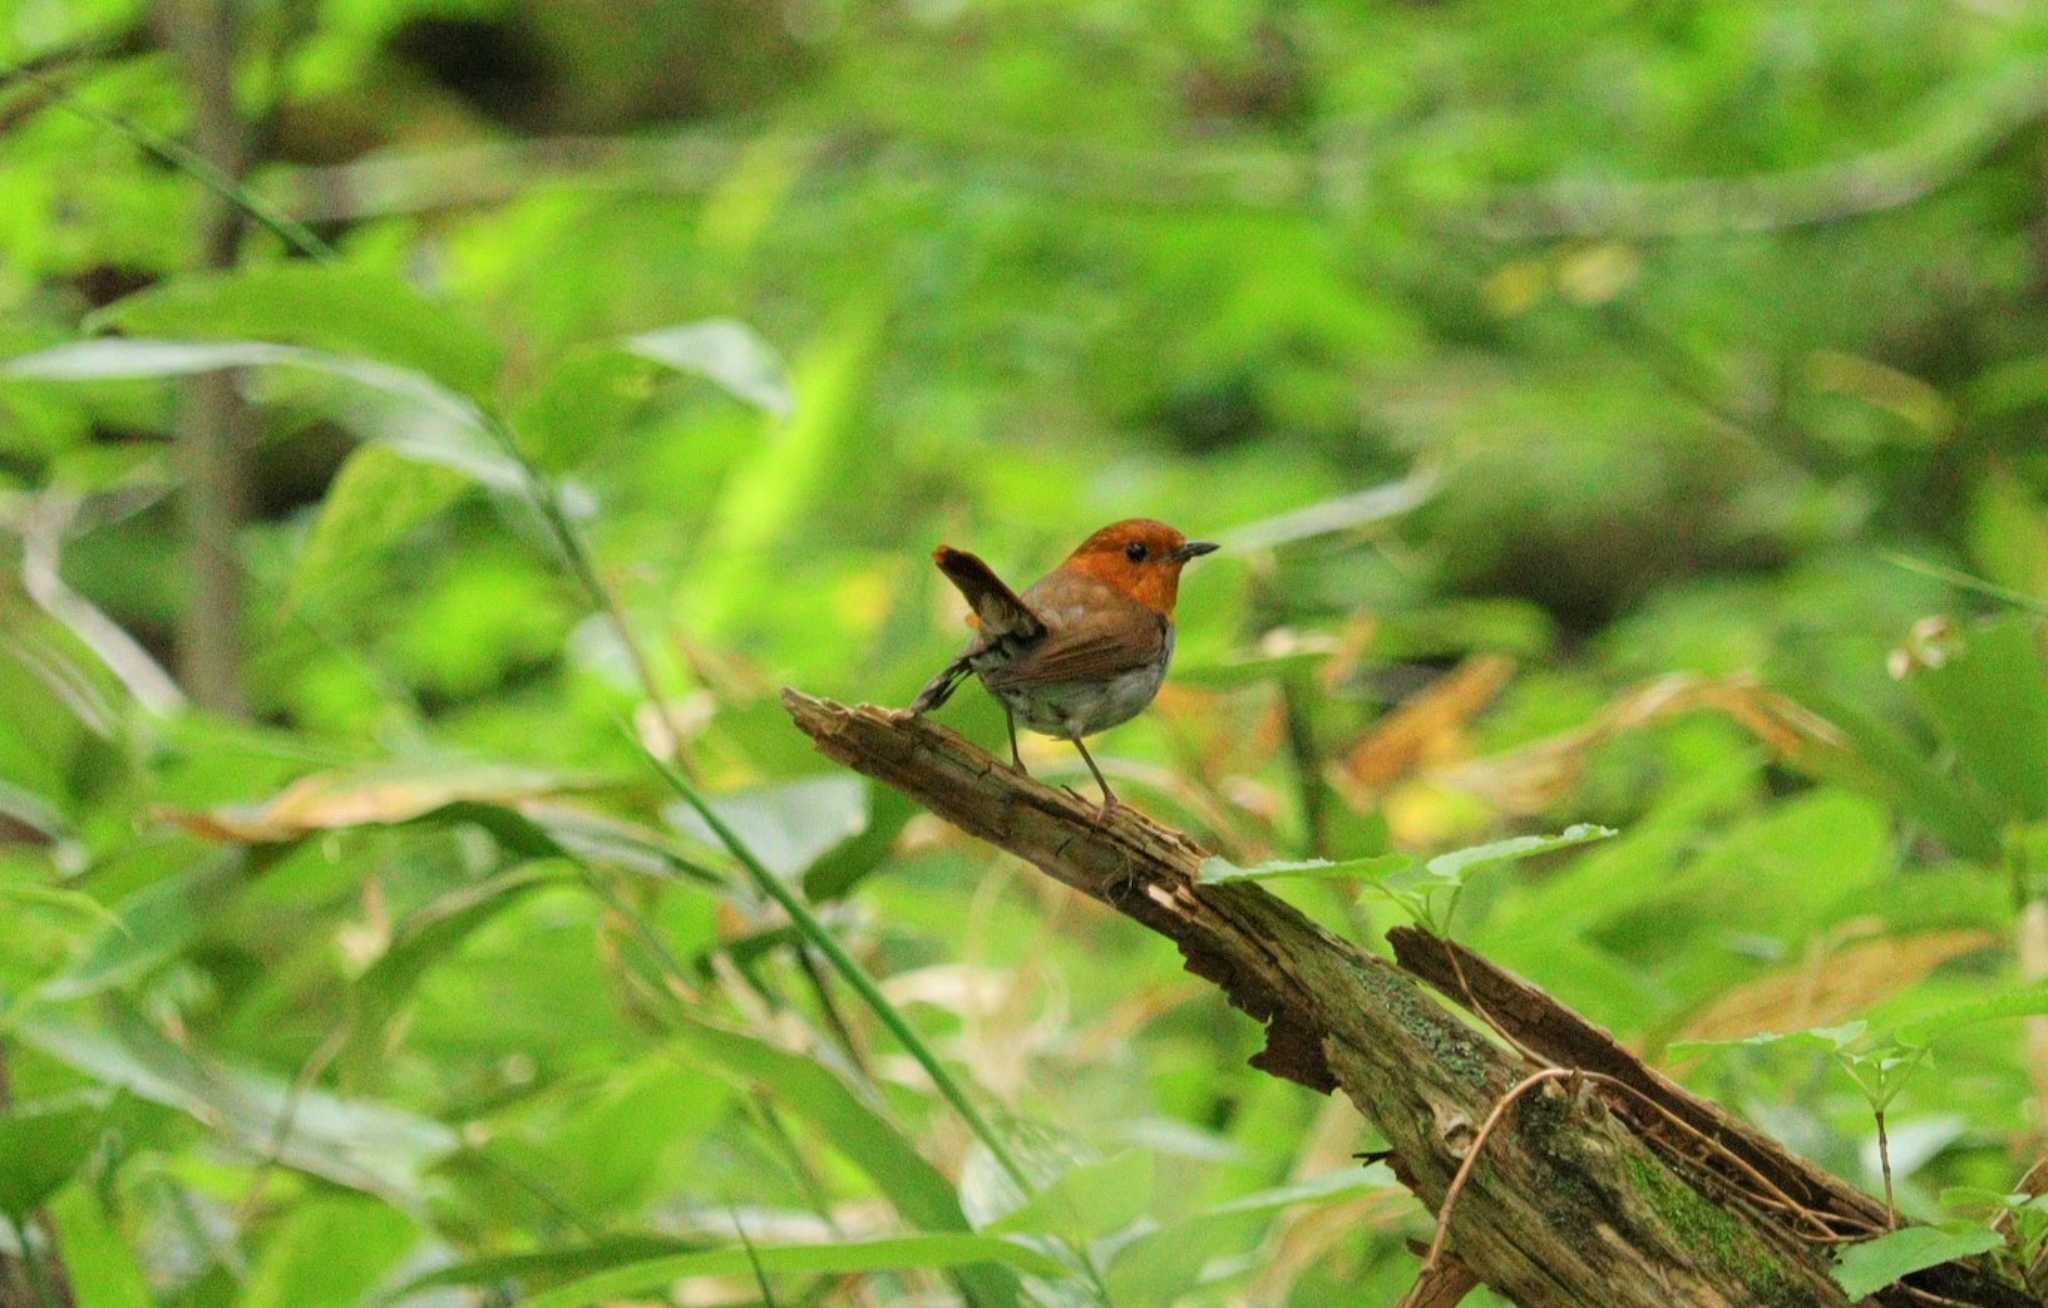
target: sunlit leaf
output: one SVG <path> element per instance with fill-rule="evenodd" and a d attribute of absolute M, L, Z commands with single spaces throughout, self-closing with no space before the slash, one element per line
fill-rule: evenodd
<path fill-rule="evenodd" d="M 113 911 L 86 892 L 36 882 L 10 881 L 0 883 L 0 904 L 8 903 L 52 909 L 85 919 L 96 921 L 117 931 L 125 932 L 128 928 Z"/>
<path fill-rule="evenodd" d="M 157 1302 L 135 1252 L 94 1186 L 73 1184 L 54 1196 L 47 1209 L 56 1224 L 76 1302 L 89 1308 L 157 1308 Z"/>
<path fill-rule="evenodd" d="M 748 326 L 730 319 L 711 319 L 634 335 L 626 341 L 627 348 L 637 355 L 679 370 L 698 374 L 719 384 L 734 395 L 782 418 L 792 414 L 795 402 L 788 375 L 780 356 Z"/>
<path fill-rule="evenodd" d="M 197 834 L 225 842 L 249 844 L 287 843 L 321 831 L 406 822 L 460 801 L 499 805 L 559 793 L 575 783 L 554 773 L 489 765 L 444 763 L 436 765 L 396 765 L 361 771 L 314 773 L 300 779 L 265 803 L 200 810 L 166 810 L 160 815 Z"/>
<path fill-rule="evenodd" d="M 1320 879 L 1379 878 L 1415 865 L 1414 856 L 1401 853 L 1387 853 L 1356 859 L 1337 861 L 1319 859 L 1271 861 L 1242 868 L 1218 856 L 1211 856 L 1203 861 L 1198 874 L 1199 880 L 1207 884 L 1284 879 Z"/>
<path fill-rule="evenodd" d="M 854 419 L 859 387 L 870 371 L 879 333 L 877 313 L 865 309 L 844 320 L 803 356 L 795 373 L 804 400 L 787 423 L 778 424 L 748 449 L 728 475 L 694 553 L 700 561 L 689 581 L 700 631 L 719 632 L 736 616 L 752 608 L 757 591 L 785 572 L 788 542 L 800 538 L 804 517 L 832 492 L 830 473 L 842 457 L 851 457 L 849 443 L 860 428 Z"/>
<path fill-rule="evenodd" d="M 386 402 L 383 408 L 361 404 L 343 413 L 372 437 L 415 460 L 455 469 L 504 494 L 522 494 L 527 482 L 518 464 L 491 439 L 493 427 L 476 403 L 419 372 L 369 359 L 287 345 L 254 341 L 211 342 L 130 338 L 108 338 L 69 344 L 0 362 L 0 379 L 83 382 L 175 377 L 235 369 L 277 367 L 298 368 L 339 378 Z"/>
<path fill-rule="evenodd" d="M 1271 548 L 1334 533 L 1354 532 L 1405 514 L 1423 505 L 1438 489 L 1441 480 L 1433 473 L 1421 472 L 1404 479 L 1292 511 L 1273 518 L 1239 527 L 1224 537 L 1224 546 L 1232 551 Z"/>
<path fill-rule="evenodd" d="M 334 264 L 299 261 L 243 267 L 232 271 L 185 273 L 126 297 L 89 316 L 86 330 L 116 329 L 130 337 L 238 339 L 283 343 L 376 359 L 418 371 L 458 392 L 483 394 L 497 373 L 501 351 L 489 335 L 399 279 L 380 272 Z"/>
<path fill-rule="evenodd" d="M 1869 1023 L 1858 1020 L 1836 1026 L 1810 1028 L 1778 1032 L 1763 1032 L 1743 1037 L 1718 1040 L 1692 1040 L 1676 1042 L 1670 1047 L 1674 1050 L 1777 1046 L 1795 1049 L 1804 1049 L 1834 1054 L 1848 1049 L 1860 1042 L 1869 1033 Z"/>
<path fill-rule="evenodd" d="M 418 373 L 378 362 L 285 345 L 253 341 L 205 342 L 135 338 L 108 338 L 58 346 L 41 352 L 0 361 L 0 376 L 28 380 L 81 382 L 174 377 L 241 368 L 289 366 L 330 374 L 419 405 L 442 418 L 470 430 L 482 430 L 482 417 L 470 401 Z"/>
<path fill-rule="evenodd" d="M 1582 822 L 1569 827 L 1561 833 L 1547 836 L 1519 836 L 1440 854 L 1429 859 L 1425 867 L 1432 876 L 1445 880 L 1457 880 L 1475 869 L 1505 862 L 1517 861 L 1562 849 L 1606 839 L 1618 834 L 1615 829 Z"/>

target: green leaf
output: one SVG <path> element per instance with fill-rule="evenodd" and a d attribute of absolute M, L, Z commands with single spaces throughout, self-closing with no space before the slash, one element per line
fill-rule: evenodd
<path fill-rule="evenodd" d="M 866 783 L 867 816 L 864 829 L 817 858 L 803 875 L 804 895 L 815 903 L 842 897 L 886 862 L 905 826 L 921 809 L 916 803 L 894 788 L 877 782 Z"/>
<path fill-rule="evenodd" d="M 869 826 L 868 783 L 858 776 L 826 774 L 721 795 L 708 800 L 713 809 L 748 845 L 770 870 L 785 881 L 803 872 L 820 857 L 862 833 Z M 697 813 L 681 803 L 670 805 L 663 814 L 679 831 L 707 845 L 720 848 L 717 837 Z"/>
<path fill-rule="evenodd" d="M 125 932 L 129 929 L 114 912 L 85 892 L 36 882 L 20 881 L 0 883 L 0 902 L 48 908 L 96 921 L 117 932 Z"/>
<path fill-rule="evenodd" d="M 677 1033 L 677 1041 L 698 1059 L 706 1060 L 744 1084 L 768 1087 L 789 1109 L 811 1122 L 822 1136 L 872 1179 L 907 1221 L 923 1230 L 964 1231 L 970 1229 L 953 1187 L 876 1108 L 859 1098 L 839 1077 L 812 1059 L 777 1048 L 754 1037 L 687 1020 Z"/>
<path fill-rule="evenodd" d="M 1412 856 L 1400 853 L 1388 853 L 1336 862 L 1320 859 L 1266 862 L 1249 867 L 1240 867 L 1220 857 L 1212 856 L 1204 860 L 1198 872 L 1198 880 L 1205 884 L 1221 884 L 1240 881 L 1258 881 L 1288 878 L 1320 879 L 1379 878 L 1411 867 L 1416 861 Z"/>
<path fill-rule="evenodd" d="M 573 349 L 554 361 L 538 382 L 521 393 L 511 414 L 526 450 L 543 468 L 556 469 L 570 467 L 620 433 L 631 431 L 656 391 L 652 376 L 657 372 L 646 360 L 613 347 L 585 347 Z"/>
<path fill-rule="evenodd" d="M 138 1259 L 93 1185 L 74 1184 L 64 1189 L 49 1202 L 48 1211 L 56 1222 L 76 1303 L 87 1308 L 158 1308 Z"/>
<path fill-rule="evenodd" d="M 676 1036 L 697 1057 L 706 1059 L 743 1084 L 768 1087 L 783 1106 L 804 1119 L 871 1180 L 908 1223 L 925 1231 L 966 1232 L 972 1229 L 953 1186 L 917 1150 L 911 1142 L 873 1106 L 855 1094 L 840 1077 L 813 1060 L 736 1032 L 684 1019 Z M 954 1276 L 969 1301 L 984 1308 L 1001 1308 L 1016 1301 L 1016 1285 L 1009 1273 L 998 1268 L 965 1267 Z"/>
<path fill-rule="evenodd" d="M 1965 770 L 2007 815 L 2035 818 L 2048 816 L 2048 729 L 2048 679 L 2037 642 L 2038 618 L 2015 615 L 1957 633 L 1937 666 L 1918 666 L 1909 679 Z"/>
<path fill-rule="evenodd" d="M 522 1292 L 536 1283 L 551 1284 L 630 1263 L 640 1263 L 694 1250 L 700 1245 L 671 1237 L 635 1234 L 607 1238 L 591 1244 L 532 1253 L 489 1256 L 457 1262 L 411 1279 L 380 1302 L 395 1305 L 429 1290 L 453 1287 L 480 1287 L 515 1286 Z"/>
<path fill-rule="evenodd" d="M 342 1057 L 345 1066 L 365 1067 L 384 1046 L 385 1030 L 425 974 L 456 951 L 471 934 L 549 880 L 534 869 L 522 869 L 446 894 L 407 918 L 395 940 L 356 982 L 357 1010 Z"/>
<path fill-rule="evenodd" d="M 253 341 L 203 342 L 118 337 L 75 343 L 0 362 L 0 378 L 80 382 L 175 377 L 239 368 L 288 367 L 304 369 L 344 379 L 379 397 L 400 402 L 400 412 L 373 413 L 367 421 L 371 436 L 412 459 L 456 470 L 505 495 L 524 495 L 528 489 L 524 471 L 491 441 L 491 423 L 473 401 L 420 372 L 372 360 L 287 345 Z"/>
<path fill-rule="evenodd" d="M 1816 772 L 1908 811 L 1957 852 L 1982 862 L 1996 862 L 2002 854 L 1997 820 L 1978 798 L 1934 766 L 1927 754 L 1888 724 L 1851 700 L 1807 687 L 1797 697 L 1820 714 L 1846 737 L 1846 749 L 1814 755 Z"/>
<path fill-rule="evenodd" d="M 1899 1036 L 1915 1042 L 1932 1042 L 1959 1028 L 1984 1021 L 2048 1014 L 2048 982 L 2008 989 L 1917 1017 L 1899 1027 Z"/>
<path fill-rule="evenodd" d="M 1520 860 L 1554 851 L 1610 838 L 1617 834 L 1616 829 L 1580 822 L 1559 833 L 1547 836 L 1520 836 L 1448 852 L 1430 858 L 1425 867 L 1434 878 L 1449 882 L 1459 881 L 1470 871 L 1495 864 Z"/>
<path fill-rule="evenodd" d="M 314 1200 L 295 1205 L 267 1241 L 237 1303 L 237 1308 L 350 1308 L 361 1301 L 419 1240 L 419 1230 L 408 1216 L 387 1205 L 361 1196 Z"/>
<path fill-rule="evenodd" d="M 1040 1277 L 1065 1277 L 1070 1271 L 1055 1259 L 1020 1244 L 988 1236 L 965 1234 L 935 1234 L 815 1245 L 754 1246 L 751 1252 L 761 1271 L 771 1274 L 837 1273 L 909 1269 L 947 1269 L 979 1264 L 1003 1264 Z M 736 1247 L 659 1258 L 599 1273 L 527 1300 L 521 1308 L 580 1308 L 606 1300 L 644 1295 L 686 1277 L 751 1275 L 755 1267 L 748 1250 Z"/>
<path fill-rule="evenodd" d="M 139 1098 L 182 1111 L 256 1156 L 267 1157 L 280 1138 L 279 1119 L 292 1105 L 291 1130 L 283 1134 L 283 1163 L 346 1187 L 423 1204 L 422 1175 L 457 1146 L 457 1137 L 449 1127 L 395 1107 L 310 1089 L 295 1096 L 286 1082 L 215 1059 L 201 1060 L 154 1029 L 128 1007 L 115 1002 L 108 1010 L 109 1031 L 93 1030 L 52 1019 L 25 1020 L 16 1028 L 22 1041 L 105 1085 L 126 1087 Z"/>
<path fill-rule="evenodd" d="M 364 269 L 300 261 L 178 276 L 120 300 L 89 316 L 84 327 L 91 333 L 115 328 L 130 337 L 229 339 L 286 343 L 377 359 L 415 370 L 463 394 L 484 395 L 500 368 L 501 351 L 489 335 L 396 277 Z"/>
<path fill-rule="evenodd" d="M 791 385 L 781 357 L 744 323 L 721 318 L 680 325 L 636 335 L 624 342 L 630 352 L 653 361 L 712 380 L 733 395 L 779 417 L 789 417 L 795 406 Z"/>
<path fill-rule="evenodd" d="M 285 606 L 294 610 L 306 595 L 361 567 L 364 561 L 391 545 L 456 500 L 470 482 L 455 470 L 407 457 L 388 445 L 373 444 L 353 450 L 333 480 L 293 571 Z"/>
<path fill-rule="evenodd" d="M 1966 522 L 1968 547 L 1972 558 L 1994 583 L 2037 600 L 2048 597 L 2048 512 L 2020 479 L 2003 466 L 1993 465 L 1982 475 L 1972 495 Z"/>
<path fill-rule="evenodd" d="M 853 418 L 860 411 L 860 387 L 870 375 L 879 336 L 880 313 L 866 306 L 836 325 L 806 356 L 797 370 L 805 402 L 790 419 L 767 432 L 728 473 L 694 552 L 698 562 L 689 581 L 700 631 L 719 633 L 738 617 L 756 610 L 758 591 L 785 576 L 790 542 L 799 539 L 810 514 L 840 488 L 830 474 L 862 429 Z"/>
<path fill-rule="evenodd" d="M 25 1104 L 0 1113 L 0 1212 L 19 1228 L 48 1198 L 62 1188 L 89 1159 L 99 1139 L 103 1108 L 99 1103 L 71 1097 L 63 1101 Z"/>
<path fill-rule="evenodd" d="M 46 999 L 65 1000 L 86 996 L 130 980 L 174 955 L 198 939 L 247 879 L 248 870 L 242 858 L 232 857 L 193 871 L 175 874 L 136 891 L 115 907 L 112 920 L 92 941 L 81 958 L 42 987 L 40 993 Z"/>
<path fill-rule="evenodd" d="M 1833 1054 L 1841 1053 L 1863 1040 L 1869 1029 L 1867 1021 L 1857 1020 L 1837 1026 L 1800 1029 L 1783 1032 L 1764 1032 L 1744 1037 L 1715 1040 L 1691 1040 L 1674 1042 L 1670 1047 L 1673 1052 L 1691 1049 L 1711 1050 L 1724 1048 L 1781 1046 Z"/>
<path fill-rule="evenodd" d="M 284 366 L 303 368 L 343 378 L 384 394 L 414 403 L 450 423 L 476 431 L 484 430 L 480 412 L 470 401 L 417 372 L 373 361 L 291 346 L 256 341 L 206 342 L 136 338 L 114 338 L 73 343 L 0 362 L 0 376 L 28 380 L 85 382 L 184 376 L 238 368 Z"/>
<path fill-rule="evenodd" d="M 1106 1272 L 1112 1302 L 1122 1308 L 1148 1308 L 1170 1304 L 1196 1283 L 1204 1265 L 1227 1251 L 1234 1232 L 1250 1232 L 1253 1219 L 1298 1204 L 1324 1204 L 1397 1186 L 1384 1164 L 1363 1168 L 1341 1168 L 1298 1183 L 1243 1195 L 1197 1214 L 1136 1237 L 1119 1248 Z"/>
<path fill-rule="evenodd" d="M 1145 1214 L 1151 1203 L 1153 1187 L 1153 1159 L 1151 1153 L 1127 1149 L 1108 1158 L 1070 1168 L 987 1229 L 996 1234 L 1042 1234 L 1058 1236 L 1080 1243 L 1123 1229 Z"/>
<path fill-rule="evenodd" d="M 1851 1300 L 1860 1300 L 1914 1272 L 1954 1260 L 1984 1253 L 2001 1246 L 2005 1241 L 1997 1232 L 1982 1226 L 1955 1223 L 1938 1226 L 1911 1226 L 1844 1249 L 1832 1276 Z"/>

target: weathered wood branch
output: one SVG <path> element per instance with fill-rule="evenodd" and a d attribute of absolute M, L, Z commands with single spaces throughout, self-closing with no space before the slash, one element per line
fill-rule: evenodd
<path fill-rule="evenodd" d="M 874 706 L 851 707 L 789 690 L 783 702 L 825 755 L 904 792 L 959 829 L 996 845 L 1176 942 L 1193 972 L 1218 984 L 1234 1005 L 1267 1025 L 1267 1043 L 1253 1065 L 1323 1092 L 1340 1088 L 1390 1142 L 1397 1174 L 1435 1211 L 1493 1105 L 1534 1068 L 1526 1057 L 1477 1032 L 1391 964 L 1331 935 L 1256 885 L 1199 883 L 1204 852 L 1191 839 L 1126 808 L 1105 821 L 1093 804 L 1019 774 L 941 725 Z M 1852 1223 L 1869 1205 L 1749 1128 L 1734 1133 L 1717 1109 L 1686 1125 L 1718 1134 L 1752 1171 L 1798 1183 L 1792 1208 L 1723 1157 L 1717 1173 L 1713 1149 L 1601 1080 L 1572 1078 L 1543 1085 L 1524 1096 L 1493 1133 L 1449 1217 L 1450 1248 L 1478 1279 L 1530 1308 L 1596 1304 L 1603 1308 L 1842 1306 L 1848 1301 L 1826 1272 L 1835 1246 L 1818 1235 L 1826 1213 Z M 1938 1292 L 1953 1304 L 2020 1306 L 2037 1302 L 1973 1267 L 1950 1265 Z M 1571 1037 L 1520 1040 L 1539 1056 L 1572 1066 L 1601 1047 L 1580 1037 L 1597 1029 L 1567 1013 Z M 1675 1087 L 1642 1079 L 1647 1070 L 1607 1039 L 1608 1060 L 1587 1070 L 1667 1100 Z M 1484 1004 L 1513 1008 L 1507 975 L 1460 951 Z M 1525 1009 L 1542 992 L 1519 982 Z M 1896 1290 L 1885 1303 L 1926 1302 Z M 1414 966 L 1428 953 L 1408 941 Z M 1528 1033 L 1545 1024 L 1522 1014 Z M 1799 1214 L 1811 1200 L 1822 1215 Z"/>

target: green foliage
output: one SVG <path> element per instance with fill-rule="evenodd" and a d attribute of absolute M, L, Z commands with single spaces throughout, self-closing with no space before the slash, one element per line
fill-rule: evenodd
<path fill-rule="evenodd" d="M 0 1211 L 16 1229 L 23 1229 L 30 1216 L 83 1166 L 99 1139 L 102 1106 L 89 1100 L 19 1106 L 0 1118 Z"/>
<path fill-rule="evenodd" d="M 1992 1231 L 1974 1225 L 1913 1226 L 1844 1248 L 1833 1274 L 1836 1281 L 1852 1299 L 1860 1299 L 1890 1285 L 1909 1273 L 1952 1260 L 1984 1253 L 1999 1246 L 2001 1239 Z"/>
<path fill-rule="evenodd" d="M 756 1246 L 672 1255 L 601 1272 L 529 1299 L 530 1308 L 574 1308 L 653 1290 L 678 1279 L 696 1276 L 727 1276 L 759 1269 L 767 1274 L 840 1273 L 913 1268 L 947 1269 L 976 1264 L 1000 1264 L 1043 1275 L 1061 1275 L 1064 1266 L 1019 1244 L 983 1235 L 922 1235 L 879 1240 L 796 1246 Z"/>
<path fill-rule="evenodd" d="M 1884 1113 L 1900 1210 L 1924 1225 L 1844 1250 L 1840 1280 L 1860 1294 L 1968 1247 L 2021 1275 L 2048 1236 L 2040 1202 L 2013 1193 L 2040 1110 L 2027 1024 L 2048 1015 L 2030 933 L 2048 877 L 2048 475 L 2038 136 L 2048 21 L 2015 6 L 1496 7 L 1084 3 L 1044 15 L 946 4 L 620 5 L 418 0 L 313 7 L 238 4 L 233 98 L 256 127 L 236 267 L 205 269 L 212 173 L 193 160 L 195 96 L 142 4 L 33 4 L 0 30 L 0 62 L 46 61 L 41 78 L 0 80 L 0 869 L 0 1044 L 16 1106 L 0 1116 L 0 1212 L 50 1216 L 82 1304 L 428 1303 L 452 1290 L 557 1305 L 650 1295 L 704 1276 L 725 1299 L 901 1302 L 1323 1305 L 1398 1298 L 1423 1217 L 1317 1098 L 1246 1067 L 1260 1034 L 1127 920 L 1093 912 L 812 753 L 773 699 L 777 685 L 900 705 L 965 636 L 930 548 L 971 547 L 1022 586 L 1103 521 L 1146 513 L 1226 544 L 1183 578 L 1172 684 L 1155 708 L 1096 744 L 1120 794 L 1210 848 L 1205 883 L 1258 882 L 1373 948 L 1382 900 L 1531 978 L 1825 1166 L 1877 1190 L 1872 1111 Z M 252 408 L 237 448 L 239 608 L 208 610 L 181 422 L 195 377 L 225 372 Z M 145 694 L 209 632 L 232 636 L 247 714 Z M 1001 754 L 1002 715 L 971 688 L 941 718 Z M 1716 1211 L 1671 1191 L 1706 1256 L 1738 1256 Z M 1026 737 L 1033 774 L 1082 786 L 1073 751 Z"/>
<path fill-rule="evenodd" d="M 1153 1203 L 1153 1157 L 1134 1149 L 1095 1162 L 1076 1164 L 987 1229 L 998 1234 L 1047 1234 L 1081 1242 L 1119 1231 L 1145 1215 Z"/>

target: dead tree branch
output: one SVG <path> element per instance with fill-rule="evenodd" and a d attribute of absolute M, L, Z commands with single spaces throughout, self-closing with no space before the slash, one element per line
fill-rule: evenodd
<path fill-rule="evenodd" d="M 1528 1059 L 1481 1035 L 1387 962 L 1323 931 L 1281 900 L 1247 884 L 1202 885 L 1197 876 L 1206 853 L 1185 836 L 1126 808 L 1105 822 L 1094 805 L 1022 776 L 941 725 L 872 706 L 850 707 L 790 690 L 783 699 L 795 722 L 830 758 L 897 788 L 961 830 L 990 842 L 1176 942 L 1191 971 L 1218 984 L 1233 1004 L 1267 1025 L 1267 1044 L 1252 1064 L 1322 1092 L 1340 1088 L 1391 1143 L 1396 1172 L 1431 1210 L 1437 1210 L 1500 1098 L 1536 1069 Z M 1475 1277 L 1529 1308 L 1596 1304 L 1608 1308 L 1845 1306 L 1849 1302 L 1827 1274 L 1835 1246 L 1753 1181 L 1694 1137 L 1711 1129 L 1755 1171 L 1801 1185 L 1793 1200 L 1850 1221 L 1865 1214 L 1848 1192 L 1757 1133 L 1727 1134 L 1718 1115 L 1691 1133 L 1673 1130 L 1661 1114 L 1681 1111 L 1640 1063 L 1609 1058 L 1587 1078 L 1553 1081 L 1522 1095 L 1470 1170 L 1449 1219 L 1448 1246 Z M 1974 1266 L 1950 1264 L 1926 1288 L 1959 1303 L 2018 1307 L 2039 1302 Z M 1525 1044 L 1567 1067 L 1585 1051 L 1530 1019 Z M 1459 963 L 1490 982 L 1506 975 L 1461 952 Z M 1550 1002 L 1574 1032 L 1597 1030 Z M 1629 1104 L 1658 1093 L 1655 1114 Z"/>

